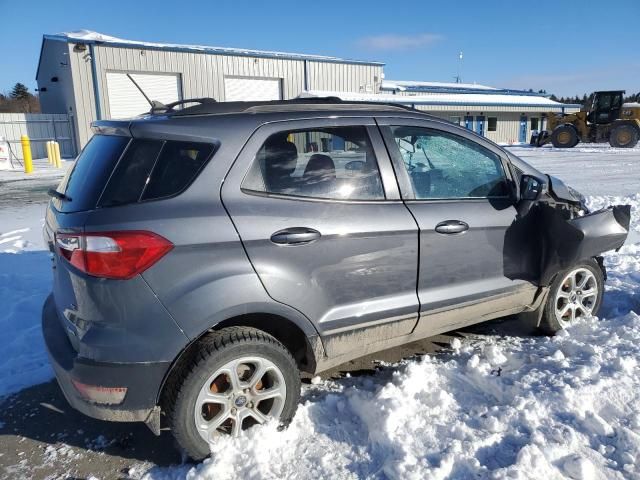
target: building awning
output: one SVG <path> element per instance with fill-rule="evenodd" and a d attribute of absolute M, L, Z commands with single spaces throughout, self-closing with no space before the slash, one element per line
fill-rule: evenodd
<path fill-rule="evenodd" d="M 307 91 L 299 96 L 317 97 L 334 96 L 346 101 L 361 101 L 399 104 L 413 106 L 447 107 L 446 110 L 451 110 L 453 106 L 457 110 L 489 110 L 495 107 L 510 107 L 516 110 L 520 108 L 539 108 L 543 111 L 572 111 L 579 110 L 582 106 L 575 104 L 565 104 L 554 101 L 546 97 L 537 95 L 528 95 L 469 93 L 434 93 L 426 95 L 404 95 L 360 93 L 327 91 Z"/>

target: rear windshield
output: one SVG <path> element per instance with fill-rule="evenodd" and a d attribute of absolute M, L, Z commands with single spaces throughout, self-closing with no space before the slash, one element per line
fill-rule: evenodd
<path fill-rule="evenodd" d="M 129 142 L 130 137 L 95 135 L 84 148 L 70 171 L 58 187 L 58 191 L 62 192 L 72 200 L 64 201 L 55 200 L 57 209 L 64 212 L 72 212 L 93 209 L 113 169 Z"/>

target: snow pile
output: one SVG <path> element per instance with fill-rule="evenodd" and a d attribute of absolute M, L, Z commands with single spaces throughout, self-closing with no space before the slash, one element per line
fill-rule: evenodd
<path fill-rule="evenodd" d="M 437 358 L 428 356 L 377 376 L 335 383 L 329 392 L 313 391 L 286 432 L 278 432 L 275 424 L 249 431 L 247 439 L 222 439 L 214 448 L 211 459 L 192 469 L 149 471 L 146 479 L 167 478 L 211 479 L 238 478 L 353 478 L 386 477 L 404 479 L 485 478 L 620 478 L 640 474 L 640 386 L 636 359 L 640 359 L 640 317 L 632 312 L 626 316 L 606 321 L 591 320 L 554 339 L 489 339 L 463 342 L 457 353 Z"/>
<path fill-rule="evenodd" d="M 605 257 L 610 273 L 602 320 L 591 318 L 553 338 L 480 336 L 451 342 L 452 353 L 409 361 L 368 377 L 350 378 L 309 386 L 304 393 L 304 401 L 289 428 L 279 433 L 275 424 L 254 428 L 242 439 L 222 438 L 214 445 L 211 458 L 196 466 L 184 466 L 168 469 L 156 468 L 146 473 L 146 480 L 185 478 L 192 480 L 244 478 L 395 478 L 399 479 L 492 478 L 549 478 L 599 479 L 640 478 L 640 244 L 631 244 Z M 638 230 L 639 196 L 623 199 L 634 204 L 633 230 Z M 595 198 L 590 200 L 592 207 L 611 202 L 611 198 Z"/>

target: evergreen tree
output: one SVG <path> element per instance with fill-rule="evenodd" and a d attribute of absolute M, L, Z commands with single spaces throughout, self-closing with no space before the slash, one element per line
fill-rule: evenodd
<path fill-rule="evenodd" d="M 22 83 L 18 82 L 14 86 L 10 94 L 11 98 L 18 100 L 29 100 L 31 96 L 29 92 L 27 87 Z"/>

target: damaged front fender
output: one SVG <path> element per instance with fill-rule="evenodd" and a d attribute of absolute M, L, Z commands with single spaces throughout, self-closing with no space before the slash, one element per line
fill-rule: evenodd
<path fill-rule="evenodd" d="M 505 239 L 504 254 L 505 276 L 512 279 L 524 279 L 540 286 L 548 286 L 557 273 L 574 265 L 580 261 L 595 257 L 606 251 L 619 249 L 625 242 L 629 229 L 631 207 L 627 205 L 618 205 L 573 218 L 567 218 L 567 211 L 558 207 L 541 201 L 519 218 L 509 227 Z"/>

